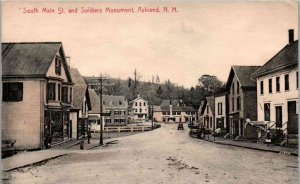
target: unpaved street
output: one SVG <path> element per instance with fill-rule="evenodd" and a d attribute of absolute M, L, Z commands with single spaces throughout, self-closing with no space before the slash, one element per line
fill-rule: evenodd
<path fill-rule="evenodd" d="M 42 165 L 29 167 L 9 172 L 10 178 L 10 183 L 102 183 L 106 184 L 119 183 L 129 184 L 140 183 L 153 183 L 157 184 L 168 183 L 184 183 L 188 184 L 197 183 L 241 183 L 245 184 L 250 183 L 297 183 L 298 175 L 297 157 L 276 154 L 235 147 L 220 145 L 188 137 L 188 128 L 185 126 L 185 131 L 178 131 L 175 124 L 162 125 L 162 128 L 154 130 L 153 132 L 147 132 L 126 137 L 118 138 L 118 144 L 110 145 L 106 147 L 102 147 L 96 150 L 71 152 L 67 155 L 48 162 Z"/>

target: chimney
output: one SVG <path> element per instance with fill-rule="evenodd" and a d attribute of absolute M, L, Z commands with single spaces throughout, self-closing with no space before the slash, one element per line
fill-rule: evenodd
<path fill-rule="evenodd" d="M 294 29 L 289 29 L 289 43 L 292 43 L 294 40 Z"/>
<path fill-rule="evenodd" d="M 70 69 L 71 65 L 71 61 L 69 56 L 65 56 L 68 68 Z"/>

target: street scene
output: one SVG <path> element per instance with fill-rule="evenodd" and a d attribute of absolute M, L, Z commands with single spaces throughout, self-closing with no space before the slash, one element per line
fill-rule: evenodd
<path fill-rule="evenodd" d="M 298 69 L 298 2 L 220 2 L 216 3 L 200 2 L 126 2 L 77 2 L 73 4 L 65 2 L 25 2 L 4 2 L 1 66 L 2 70 L 1 85 L 2 92 L 1 125 L 1 162 L 3 183 L 192 183 L 298 183 L 298 176 L 299 80 Z"/>
<path fill-rule="evenodd" d="M 117 138 L 117 144 L 112 144 L 106 147 L 99 147 L 92 150 L 76 151 L 68 149 L 63 151 L 64 156 L 43 163 L 14 170 L 6 173 L 8 181 L 12 183 L 297 183 L 298 175 L 298 168 L 297 157 L 268 152 L 261 151 L 218 144 L 211 142 L 198 139 L 194 139 L 189 136 L 187 126 L 184 126 L 184 131 L 178 131 L 176 124 L 165 124 L 159 129 L 126 137 Z M 31 152 L 31 154 L 39 154 L 37 153 Z"/>

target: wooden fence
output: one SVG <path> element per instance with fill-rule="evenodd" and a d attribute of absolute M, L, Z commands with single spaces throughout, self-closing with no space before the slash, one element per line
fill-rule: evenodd
<path fill-rule="evenodd" d="M 150 131 L 152 129 L 151 126 L 122 126 L 118 127 L 113 126 L 109 127 L 104 127 L 103 132 L 107 133 L 114 132 L 118 133 L 123 132 L 135 132 L 142 131 L 142 132 L 146 131 Z M 92 130 L 93 133 L 99 132 L 99 130 L 94 130 L 94 131 Z M 154 128 L 156 128 L 155 126 Z"/>

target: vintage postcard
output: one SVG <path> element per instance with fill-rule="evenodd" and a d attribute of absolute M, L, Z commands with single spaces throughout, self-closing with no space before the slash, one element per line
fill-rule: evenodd
<path fill-rule="evenodd" d="M 2 1 L 1 84 L 1 151 L 2 183 L 44 183 L 159 184 L 246 183 L 253 184 L 298 183 L 298 85 L 298 0 L 261 1 L 257 0 L 209 1 L 176 0 L 172 1 L 124 1 L 118 0 L 96 1 L 29 1 Z"/>

